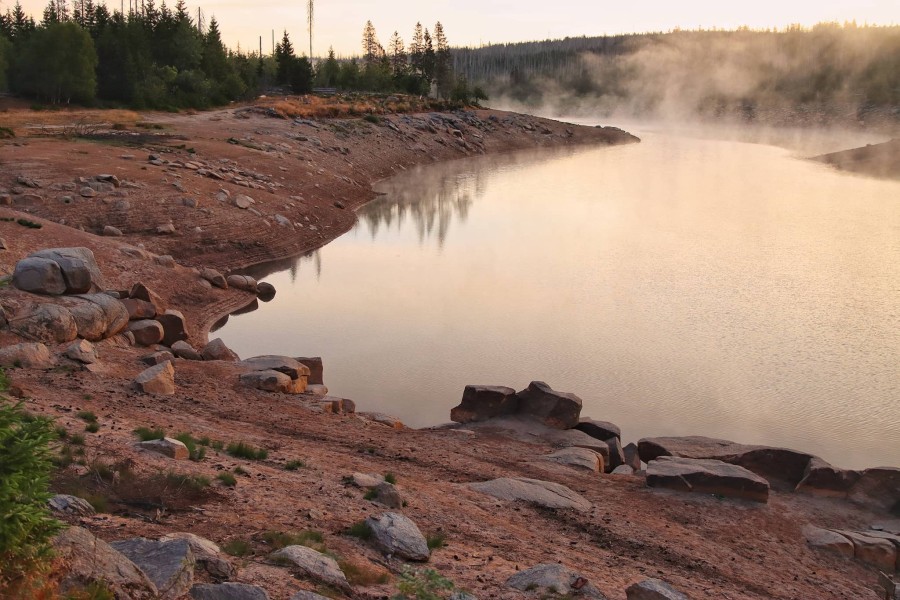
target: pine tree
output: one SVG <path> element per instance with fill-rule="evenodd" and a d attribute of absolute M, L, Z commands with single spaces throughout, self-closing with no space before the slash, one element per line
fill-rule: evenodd
<path fill-rule="evenodd" d="M 392 75 L 396 81 L 405 76 L 408 70 L 408 63 L 404 43 L 396 30 L 391 37 L 389 49 Z"/>
<path fill-rule="evenodd" d="M 424 78 L 428 83 L 430 85 L 434 79 L 435 67 L 435 52 L 432 41 L 432 38 L 427 28 L 424 30 L 424 42 L 422 66 L 422 74 Z"/>
<path fill-rule="evenodd" d="M 364 29 L 362 42 L 364 61 L 367 68 L 375 63 L 380 58 L 379 51 L 380 45 L 378 42 L 374 26 L 370 19 L 366 24 Z"/>
<path fill-rule="evenodd" d="M 276 83 L 282 85 L 290 83 L 291 75 L 295 53 L 287 31 L 285 30 L 281 41 L 276 45 L 275 52 L 275 58 L 277 65 Z"/>
<path fill-rule="evenodd" d="M 329 47 L 327 58 L 324 63 L 320 63 L 317 75 L 318 82 L 320 87 L 335 87 L 339 84 L 340 66 L 335 56 L 333 47 Z"/>
<path fill-rule="evenodd" d="M 438 93 L 441 97 L 445 98 L 449 97 L 454 85 L 454 78 L 450 48 L 441 23 L 437 22 L 434 29 L 434 40 L 436 45 L 434 75 L 438 89 Z"/>
<path fill-rule="evenodd" d="M 420 76 L 424 74 L 424 57 L 425 43 L 423 29 L 421 23 L 417 22 L 409 50 L 411 69 L 414 74 Z"/>

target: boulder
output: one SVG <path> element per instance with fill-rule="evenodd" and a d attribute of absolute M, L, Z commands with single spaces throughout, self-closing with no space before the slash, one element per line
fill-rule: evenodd
<path fill-rule="evenodd" d="M 689 600 L 688 596 L 678 591 L 668 584 L 660 580 L 651 578 L 633 584 L 626 589 L 627 600 Z"/>
<path fill-rule="evenodd" d="M 77 496 L 62 494 L 57 494 L 50 498 L 48 505 L 52 511 L 66 515 L 73 516 L 87 516 L 94 515 L 96 512 L 93 506 L 87 501 Z"/>
<path fill-rule="evenodd" d="M 384 476 L 377 474 L 353 473 L 349 478 L 352 483 L 358 487 L 363 488 L 374 488 L 385 482 Z"/>
<path fill-rule="evenodd" d="M 852 542 L 846 537 L 836 532 L 808 525 L 803 527 L 802 532 L 808 545 L 814 548 L 821 549 L 840 554 L 849 558 L 852 558 L 854 554 L 854 547 Z"/>
<path fill-rule="evenodd" d="M 155 585 L 142 570 L 129 559 L 105 542 L 95 537 L 85 529 L 78 527 L 69 527 L 52 540 L 56 556 L 66 567 L 59 589 L 63 594 L 76 593 L 95 583 L 102 583 L 118 598 L 127 598 L 131 600 L 149 600 L 157 597 L 158 591 Z"/>
<path fill-rule="evenodd" d="M 141 357 L 141 362 L 147 365 L 152 366 L 158 365 L 165 362 L 172 362 L 175 358 L 171 352 L 165 351 L 159 351 L 154 353 Z"/>
<path fill-rule="evenodd" d="M 300 571 L 304 576 L 327 585 L 347 591 L 351 589 L 345 575 L 334 559 L 308 547 L 297 545 L 292 545 L 281 549 L 270 555 L 271 559 L 278 561 L 285 561 L 290 563 Z"/>
<path fill-rule="evenodd" d="M 252 585 L 239 583 L 228 582 L 219 584 L 195 584 L 190 591 L 190 597 L 194 600 L 269 600 L 269 596 L 263 588 Z"/>
<path fill-rule="evenodd" d="M 110 545 L 131 560 L 146 573 L 149 579 L 155 584 L 162 599 L 173 600 L 185 595 L 192 587 L 194 574 L 195 559 L 187 541 L 182 539 L 166 541 L 158 541 L 141 538 L 112 542 Z"/>
<path fill-rule="evenodd" d="M 544 382 L 535 381 L 530 384 L 528 388 L 516 394 L 518 402 L 518 413 L 535 417 L 549 427 L 560 429 L 573 429 L 578 423 L 583 401 L 574 394 L 556 391 Z"/>
<path fill-rule="evenodd" d="M 290 377 L 278 371 L 269 370 L 240 374 L 240 380 L 241 384 L 250 388 L 270 392 L 277 392 L 287 394 L 292 393 L 293 387 Z"/>
<path fill-rule="evenodd" d="M 314 396 L 322 397 L 326 397 L 328 394 L 328 390 L 327 386 L 321 385 L 307 385 L 303 393 Z M 342 410 L 337 412 L 344 412 Z"/>
<path fill-rule="evenodd" d="M 628 476 L 634 475 L 635 471 L 631 466 L 623 464 L 617 467 L 610 472 L 610 474 L 615 475 L 630 475 Z"/>
<path fill-rule="evenodd" d="M 562 430 L 547 426 L 542 422 L 530 416 L 520 415 L 503 416 L 485 421 L 474 422 L 467 424 L 466 429 L 481 430 L 508 436 L 514 439 L 532 443 L 536 441 L 542 441 L 558 448 L 571 447 L 580 447 L 592 450 L 603 456 L 605 465 L 609 460 L 609 446 L 603 441 L 592 437 L 581 431 L 574 429 Z"/>
<path fill-rule="evenodd" d="M 216 338 L 208 343 L 201 352 L 202 359 L 208 361 L 214 360 L 233 361 L 239 360 L 238 355 L 228 348 L 220 338 Z"/>
<path fill-rule="evenodd" d="M 801 481 L 797 484 L 795 491 L 809 493 L 822 496 L 845 497 L 848 491 L 860 479 L 860 472 L 840 469 L 835 467 L 818 457 L 811 457 Z"/>
<path fill-rule="evenodd" d="M 160 343 L 164 337 L 164 331 L 163 327 L 158 321 L 146 319 L 145 320 L 133 321 L 129 323 L 127 330 L 133 334 L 137 344 L 143 346 L 152 346 Z"/>
<path fill-rule="evenodd" d="M 324 385 L 323 372 L 324 368 L 322 358 L 320 357 L 296 357 L 295 360 L 305 366 L 309 369 L 308 380 L 308 384 L 313 385 Z"/>
<path fill-rule="evenodd" d="M 621 439 L 621 431 L 619 427 L 612 422 L 599 421 L 588 418 L 581 418 L 575 428 L 591 436 L 601 440 L 607 440 L 612 437 Z"/>
<path fill-rule="evenodd" d="M 470 489 L 504 500 L 513 501 L 522 501 L 548 508 L 561 509 L 573 509 L 581 511 L 591 510 L 591 502 L 569 488 L 557 483 L 525 478 L 499 478 L 493 480 L 469 484 Z"/>
<path fill-rule="evenodd" d="M 842 530 L 837 532 L 851 541 L 853 545 L 855 558 L 889 573 L 897 567 L 897 557 L 898 549 L 891 540 L 878 537 L 869 536 L 868 533 L 847 531 Z"/>
<path fill-rule="evenodd" d="M 42 250 L 31 254 L 30 257 L 43 258 L 55 261 L 60 267 L 67 285 L 67 293 L 73 294 L 101 290 L 105 287 L 104 279 L 92 251 L 84 247 L 74 247 L 70 248 L 58 248 Z"/>
<path fill-rule="evenodd" d="M 639 440 L 638 445 L 641 461 L 648 462 L 662 456 L 670 456 L 695 459 L 713 459 L 743 467 L 767 479 L 771 483 L 785 483 L 792 490 L 803 478 L 812 455 L 794 450 L 764 446 L 748 445 L 702 436 L 688 436 L 686 437 L 668 437 L 646 438 Z"/>
<path fill-rule="evenodd" d="M 86 340 L 82 339 L 74 342 L 64 350 L 64 355 L 68 358 L 84 364 L 93 364 L 97 362 L 97 357 L 96 350 L 93 344 Z"/>
<path fill-rule="evenodd" d="M 395 485 L 386 482 L 381 482 L 373 488 L 374 492 L 374 496 L 373 501 L 388 508 L 398 509 L 403 506 L 403 501 Z"/>
<path fill-rule="evenodd" d="M 267 302 L 274 298 L 276 294 L 276 290 L 274 286 L 267 282 L 259 282 L 257 285 L 257 293 L 260 299 Z"/>
<path fill-rule="evenodd" d="M 166 438 L 144 441 L 138 443 L 138 447 L 153 452 L 163 455 L 176 460 L 186 460 L 190 458 L 190 453 L 186 445 L 180 441 L 172 438 L 164 437 Z"/>
<path fill-rule="evenodd" d="M 130 320 L 154 319 L 157 315 L 156 309 L 152 303 L 142 300 L 134 298 L 128 298 L 121 300 L 128 313 L 129 319 Z"/>
<path fill-rule="evenodd" d="M 249 209 L 254 202 L 254 200 L 248 196 L 241 194 L 239 194 L 234 196 L 232 200 L 234 205 L 239 208 L 244 210 Z"/>
<path fill-rule="evenodd" d="M 556 563 L 541 564 L 515 574 L 506 580 L 506 585 L 520 591 L 538 591 L 542 596 L 549 595 L 564 597 L 581 597 L 599 600 L 605 600 L 605 596 L 583 575 L 563 565 Z"/>
<path fill-rule="evenodd" d="M 17 262 L 13 273 L 12 285 L 21 290 L 32 293 L 47 295 L 60 295 L 65 293 L 66 285 L 61 269 L 55 261 L 45 258 L 29 257 Z"/>
<path fill-rule="evenodd" d="M 25 338 L 37 341 L 51 343 L 63 343 L 73 341 L 78 335 L 77 325 L 71 312 L 65 307 L 53 304 L 43 304 L 36 307 L 28 314 L 9 321 L 9 327 L 11 331 Z"/>
<path fill-rule="evenodd" d="M 63 300 L 75 320 L 79 336 L 90 341 L 98 341 L 112 337 L 121 332 L 128 326 L 129 318 L 127 308 L 120 301 L 105 293 L 97 293 L 70 297 Z"/>
<path fill-rule="evenodd" d="M 463 396 L 460 404 L 452 409 L 450 416 L 451 420 L 458 423 L 469 423 L 489 420 L 501 416 L 513 414 L 517 411 L 519 403 L 516 393 L 512 388 L 501 386 L 467 385 L 464 390 Z"/>
<path fill-rule="evenodd" d="M 167 361 L 147 369 L 141 373 L 135 378 L 134 383 L 137 390 L 143 393 L 165 395 L 173 395 L 175 392 L 174 375 L 175 371 L 172 362 Z"/>
<path fill-rule="evenodd" d="M 179 311 L 172 309 L 168 309 L 161 315 L 157 315 L 157 319 L 163 327 L 164 335 L 162 340 L 163 344 L 170 346 L 176 342 L 188 339 L 189 335 L 187 329 L 184 315 Z"/>
<path fill-rule="evenodd" d="M 680 491 L 713 494 L 762 502 L 768 502 L 769 484 L 765 479 L 742 467 L 717 460 L 668 457 L 660 457 L 648 463 L 646 482 L 648 486 L 671 489 Z"/>
<path fill-rule="evenodd" d="M 219 580 L 226 580 L 231 578 L 235 571 L 230 562 L 222 557 L 220 548 L 214 542 L 191 533 L 183 532 L 176 532 L 165 535 L 159 539 L 163 542 L 178 539 L 184 539 L 190 547 L 198 566 L 207 571 L 210 575 Z"/>
<path fill-rule="evenodd" d="M 427 561 L 431 555 L 426 540 L 414 522 L 408 518 L 398 513 L 388 512 L 378 516 L 373 516 L 366 519 L 366 523 L 372 531 L 372 539 L 376 546 L 386 553 L 405 559 L 416 561 Z"/>
<path fill-rule="evenodd" d="M 102 236 L 111 237 L 120 237 L 124 235 L 123 231 L 116 227 L 109 225 L 105 225 L 102 230 Z"/>
<path fill-rule="evenodd" d="M 172 344 L 171 348 L 175 356 L 188 360 L 192 360 L 199 361 L 203 360 L 202 355 L 186 342 L 181 340 L 180 340 Z"/>
<path fill-rule="evenodd" d="M 153 305 L 157 315 L 160 315 L 164 313 L 166 309 L 166 305 L 160 296 L 148 288 L 142 283 L 137 283 L 132 286 L 129 295 L 130 298 L 142 300 L 148 302 Z"/>
<path fill-rule="evenodd" d="M 166 224 L 161 224 L 156 227 L 156 233 L 162 235 L 173 235 L 176 231 L 175 227 L 173 223 L 164 223 Z"/>
<path fill-rule="evenodd" d="M 602 456 L 592 450 L 576 447 L 570 447 L 558 450 L 548 455 L 542 457 L 542 460 L 554 462 L 588 470 L 594 473 L 599 473 L 604 471 L 604 460 Z"/>
<path fill-rule="evenodd" d="M 635 471 L 641 470 L 641 461 L 638 446 L 633 443 L 629 443 L 623 448 L 624 464 L 630 466 Z"/>
<path fill-rule="evenodd" d="M 210 268 L 203 268 L 200 272 L 200 277 L 209 282 L 214 286 L 225 290 L 228 286 L 226 279 L 222 273 Z"/>
<path fill-rule="evenodd" d="M 900 516 L 900 468 L 884 467 L 865 469 L 860 475 L 858 480 L 850 490 L 848 496 L 851 501 L 873 509 L 887 511 Z"/>
<path fill-rule="evenodd" d="M 619 466 L 625 465 L 625 461 L 624 450 L 618 437 L 612 437 L 605 440 L 609 451 L 608 455 L 609 459 L 606 465 L 606 471 L 610 472 Z"/>
<path fill-rule="evenodd" d="M 53 358 L 48 348 L 42 343 L 23 343 L 0 348 L 0 366 L 7 367 L 18 367 L 44 369 L 54 366 Z"/>
<path fill-rule="evenodd" d="M 278 371 L 290 377 L 290 379 L 295 380 L 301 377 L 308 377 L 311 369 L 292 358 L 284 356 L 266 355 L 246 359 L 239 362 L 239 365 L 253 371 L 264 371 L 271 370 Z"/>
<path fill-rule="evenodd" d="M 241 290 L 250 292 L 255 294 L 258 291 L 257 282 L 253 277 L 242 275 L 233 274 L 228 276 L 226 279 L 228 286 Z"/>

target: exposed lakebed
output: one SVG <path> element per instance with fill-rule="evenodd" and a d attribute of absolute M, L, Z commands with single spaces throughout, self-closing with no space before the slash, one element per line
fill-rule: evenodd
<path fill-rule="evenodd" d="M 776 146 L 642 132 L 642 145 L 538 151 L 462 160 L 403 172 L 377 186 L 382 195 L 361 210 L 358 227 L 312 255 L 261 269 L 283 268 L 265 278 L 279 290 L 275 299 L 257 311 L 232 318 L 218 334 L 243 357 L 261 354 L 322 355 L 326 383 L 333 394 L 356 399 L 364 409 L 393 413 L 414 427 L 445 422 L 467 383 L 494 384 L 523 388 L 535 379 L 584 398 L 584 414 L 618 423 L 627 441 L 650 435 L 706 435 L 750 443 L 788 446 L 817 454 L 841 467 L 900 466 L 900 184 L 839 173 Z"/>

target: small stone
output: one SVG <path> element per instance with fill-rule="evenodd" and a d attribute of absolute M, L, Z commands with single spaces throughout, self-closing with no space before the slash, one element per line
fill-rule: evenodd
<path fill-rule="evenodd" d="M 363 488 L 374 488 L 385 482 L 384 476 L 377 474 L 353 473 L 350 477 L 351 482 L 358 487 Z"/>
<path fill-rule="evenodd" d="M 174 361 L 175 357 L 171 352 L 165 351 L 159 351 L 142 357 L 140 358 L 141 362 L 147 365 L 154 366 L 166 362 L 170 362 Z"/>
<path fill-rule="evenodd" d="M 170 223 L 162 224 L 156 227 L 156 233 L 162 235 L 173 235 L 176 231 L 174 224 Z"/>
<path fill-rule="evenodd" d="M 289 562 L 305 576 L 325 584 L 333 586 L 339 589 L 350 590 L 350 585 L 336 561 L 332 558 L 305 546 L 291 545 L 274 552 L 270 557 L 275 560 L 285 561 Z"/>
<path fill-rule="evenodd" d="M 55 512 L 73 516 L 89 516 L 95 514 L 95 509 L 89 502 L 77 496 L 62 494 L 57 494 L 51 498 L 48 502 L 49 507 Z"/>
<path fill-rule="evenodd" d="M 97 362 L 97 357 L 96 350 L 93 344 L 86 340 L 82 339 L 74 342 L 65 350 L 64 355 L 68 358 L 86 364 L 92 364 Z"/>
<path fill-rule="evenodd" d="M 648 579 L 634 584 L 626 589 L 627 600 L 689 600 L 688 596 L 676 590 L 668 584 L 658 579 Z"/>
<path fill-rule="evenodd" d="M 221 273 L 213 269 L 207 268 L 203 268 L 200 272 L 200 277 L 209 282 L 216 287 L 223 289 L 227 289 L 228 285 L 226 279 Z"/>
<path fill-rule="evenodd" d="M 214 360 L 219 360 L 235 362 L 239 360 L 238 355 L 228 348 L 220 338 L 216 338 L 208 343 L 201 352 L 202 359 L 207 361 Z"/>
<path fill-rule="evenodd" d="M 106 225 L 103 229 L 102 234 L 103 236 L 112 237 L 119 237 L 124 235 L 122 231 L 114 226 Z"/>
<path fill-rule="evenodd" d="M 431 555 L 426 540 L 414 522 L 401 514 L 388 512 L 376 517 L 369 517 L 366 522 L 372 532 L 373 542 L 387 554 L 414 561 L 427 561 Z"/>
<path fill-rule="evenodd" d="M 80 195 L 85 198 L 91 198 L 96 196 L 97 192 L 93 188 L 89 187 L 82 187 L 79 192 Z"/>
<path fill-rule="evenodd" d="M 180 441 L 175 439 L 166 437 L 166 438 L 141 442 L 138 445 L 139 447 L 168 457 L 177 460 L 186 460 L 190 458 L 190 453 L 186 445 Z"/>
<path fill-rule="evenodd" d="M 186 342 L 180 340 L 171 345 L 172 351 L 177 357 L 188 360 L 200 361 L 203 360 L 202 355 Z"/>
<path fill-rule="evenodd" d="M 174 368 L 171 362 L 167 361 L 147 369 L 140 374 L 134 381 L 135 386 L 140 392 L 147 393 L 165 395 L 172 395 L 175 393 L 174 374 Z"/>
<path fill-rule="evenodd" d="M 143 320 L 133 321 L 128 325 L 128 330 L 134 335 L 136 343 L 143 346 L 151 346 L 159 343 L 163 340 L 164 332 L 162 324 L 158 320 L 144 319 Z"/>
<path fill-rule="evenodd" d="M 241 209 L 249 209 L 254 202 L 254 200 L 248 196 L 241 194 L 234 197 L 233 202 L 235 206 Z"/>

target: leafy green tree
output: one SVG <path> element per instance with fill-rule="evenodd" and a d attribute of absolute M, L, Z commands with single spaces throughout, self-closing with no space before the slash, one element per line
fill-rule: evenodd
<path fill-rule="evenodd" d="M 24 44 L 18 57 L 16 66 L 18 91 L 55 103 L 90 102 L 94 100 L 97 85 L 95 70 L 98 60 L 93 41 L 88 33 L 73 22 L 59 22 L 36 30 Z"/>

